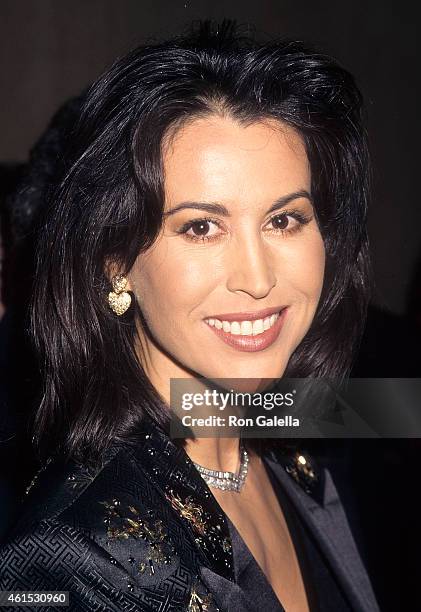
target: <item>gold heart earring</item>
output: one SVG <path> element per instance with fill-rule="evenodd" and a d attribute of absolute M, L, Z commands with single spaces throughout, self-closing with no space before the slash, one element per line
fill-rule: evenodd
<path fill-rule="evenodd" d="M 118 274 L 112 278 L 111 283 L 114 290 L 108 294 L 108 302 L 110 307 L 116 315 L 121 316 L 127 311 L 131 304 L 131 295 L 125 290 L 127 285 L 127 279 L 124 275 Z"/>

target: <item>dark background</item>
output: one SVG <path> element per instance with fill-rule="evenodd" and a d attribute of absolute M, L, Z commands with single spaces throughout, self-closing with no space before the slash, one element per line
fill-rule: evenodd
<path fill-rule="evenodd" d="M 419 77 L 416 7 L 404 2 L 316 0 L 228 0 L 224 2 L 197 0 L 0 0 L 0 165 L 6 168 L 27 160 L 31 149 L 60 105 L 88 85 L 116 58 L 138 44 L 168 37 L 179 32 L 194 19 L 236 18 L 239 23 L 254 25 L 262 38 L 279 37 L 294 38 L 315 44 L 320 50 L 334 56 L 354 74 L 365 98 L 374 169 L 369 228 L 376 287 L 366 335 L 353 375 L 394 377 L 421 376 L 421 366 L 415 329 L 421 325 L 421 207 L 418 202 L 419 123 L 416 105 Z M 421 507 L 417 501 L 420 440 L 375 440 L 331 441 L 325 454 L 349 512 L 350 521 L 369 571 L 382 611 L 417 610 L 419 580 L 421 576 L 418 554 L 421 544 L 419 521 Z M 317 440 L 312 447 L 323 453 Z"/>

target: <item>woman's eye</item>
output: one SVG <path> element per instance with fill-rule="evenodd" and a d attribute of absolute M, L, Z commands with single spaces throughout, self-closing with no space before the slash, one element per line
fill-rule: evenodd
<path fill-rule="evenodd" d="M 287 229 L 290 223 L 288 216 L 284 214 L 285 215 L 277 215 L 271 219 L 270 223 L 271 223 L 274 229 L 285 230 Z"/>
<path fill-rule="evenodd" d="M 209 219 L 203 219 L 191 222 L 182 228 L 182 232 L 191 239 L 196 240 L 205 240 L 210 239 L 218 235 L 218 225 L 213 221 Z"/>
<path fill-rule="evenodd" d="M 289 214 L 284 213 L 282 214 L 276 215 L 270 219 L 269 224 L 269 229 L 282 232 L 290 232 L 297 228 L 296 227 L 300 225 L 300 220 Z"/>
<path fill-rule="evenodd" d="M 269 231 L 278 232 L 283 236 L 295 234 L 303 230 L 304 226 L 308 224 L 313 220 L 313 216 L 298 210 L 290 210 L 274 216 L 269 220 Z"/>

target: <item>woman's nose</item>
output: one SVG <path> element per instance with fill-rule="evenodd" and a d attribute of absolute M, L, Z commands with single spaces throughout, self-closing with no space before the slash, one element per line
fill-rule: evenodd
<path fill-rule="evenodd" d="M 257 299 L 267 296 L 271 290 L 276 284 L 276 276 L 273 267 L 273 263 L 268 252 L 268 248 L 259 237 L 251 237 L 247 236 L 242 238 L 232 245 L 227 264 L 228 268 L 227 288 L 233 292 L 242 291 Z"/>

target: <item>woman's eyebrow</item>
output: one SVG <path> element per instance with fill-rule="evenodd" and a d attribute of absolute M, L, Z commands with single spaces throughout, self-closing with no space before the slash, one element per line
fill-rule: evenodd
<path fill-rule="evenodd" d="M 275 201 L 273 205 L 269 209 L 267 212 L 268 213 L 281 209 L 292 201 L 298 199 L 305 198 L 309 200 L 312 205 L 313 203 L 312 198 L 310 194 L 307 190 L 301 190 L 294 192 L 281 197 Z"/>
<path fill-rule="evenodd" d="M 226 217 L 231 217 L 229 210 L 224 206 L 217 203 L 195 202 L 183 202 L 171 209 L 164 212 L 164 217 L 168 217 L 184 209 L 193 209 L 202 210 L 214 214 Z M 267 212 L 268 213 L 281 209 L 295 199 L 304 198 L 308 199 L 312 204 L 312 199 L 310 193 L 306 190 L 301 190 L 285 195 L 277 199 L 272 205 Z"/>

